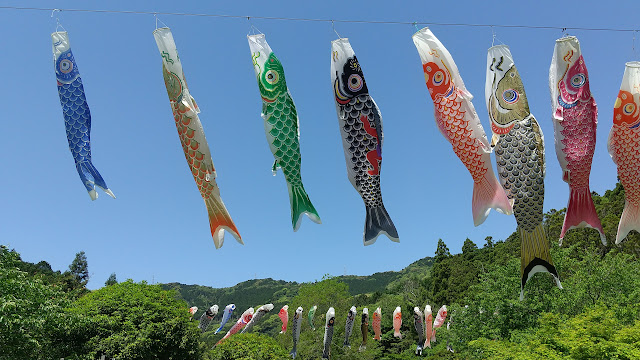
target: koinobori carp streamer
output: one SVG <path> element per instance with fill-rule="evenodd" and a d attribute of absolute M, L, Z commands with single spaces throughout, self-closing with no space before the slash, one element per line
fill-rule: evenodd
<path fill-rule="evenodd" d="M 520 299 L 524 298 L 524 285 L 536 272 L 548 272 L 553 275 L 558 287 L 562 288 L 550 254 L 550 246 L 543 224 L 544 182 L 545 164 L 544 138 L 537 121 L 530 111 L 523 83 L 514 63 L 510 50 L 506 45 L 493 46 L 488 50 L 485 92 L 486 103 L 490 118 L 493 135 L 491 143 L 495 148 L 496 162 L 500 179 L 509 199 L 513 202 L 513 208 L 521 241 L 521 288 Z"/>
<path fill-rule="evenodd" d="M 90 134 L 91 130 L 91 116 L 85 95 L 83 84 L 75 59 L 71 50 L 68 32 L 55 32 L 51 34 L 52 39 L 55 70 L 58 91 L 65 121 L 65 126 L 69 148 L 73 156 L 77 171 L 91 199 L 96 200 L 98 196 L 94 186 L 102 188 L 107 194 L 114 198 L 116 197 L 109 188 L 101 175 L 92 163 Z"/>
<path fill-rule="evenodd" d="M 627 62 L 619 92 L 614 104 L 613 115 L 613 123 L 608 140 L 608 149 L 613 161 L 617 166 L 618 176 L 625 192 L 625 206 L 620 220 L 616 237 L 616 245 L 624 240 L 631 230 L 640 231 L 640 160 L 638 156 L 638 149 L 640 149 L 640 61 Z"/>
<path fill-rule="evenodd" d="M 295 232 L 300 227 L 303 214 L 306 214 L 314 222 L 321 223 L 320 217 L 311 202 L 303 185 L 301 175 L 300 131 L 298 114 L 286 82 L 283 66 L 266 41 L 264 34 L 247 36 L 249 43 L 254 68 L 263 105 L 261 115 L 263 119 L 267 139 L 271 151 L 275 159 L 273 166 L 274 173 L 279 167 L 282 171 L 286 181 L 290 199 L 292 224 Z"/>
<path fill-rule="evenodd" d="M 190 94 L 185 78 L 182 66 L 170 28 L 158 28 L 153 32 L 162 60 L 162 71 L 174 118 L 180 140 L 187 162 L 207 209 L 211 233 L 216 248 L 223 246 L 225 230 L 232 234 L 239 243 L 243 244 L 241 237 L 220 196 L 220 190 L 215 180 L 217 175 L 203 128 L 198 115 L 200 111 L 195 99 Z"/>
<path fill-rule="evenodd" d="M 592 199 L 589 184 L 589 179 L 596 143 L 596 133 L 598 112 L 596 103 L 590 90 L 589 77 L 578 39 L 573 36 L 559 38 L 556 42 L 549 73 L 549 82 L 552 104 L 552 117 L 554 128 L 556 155 L 563 171 L 562 179 L 569 184 L 570 191 L 568 203 L 560 238 L 561 243 L 567 231 L 574 228 L 591 227 L 599 232 L 602 244 L 606 245 L 606 238 Z"/>
<path fill-rule="evenodd" d="M 379 235 L 386 234 L 392 241 L 399 242 L 399 237 L 397 231 L 382 201 L 380 182 L 383 138 L 382 117 L 376 103 L 370 95 L 360 64 L 347 38 L 342 38 L 332 42 L 331 50 L 331 75 L 333 92 L 349 179 L 364 201 L 366 212 L 363 245 L 373 244 Z"/>
<path fill-rule="evenodd" d="M 434 105 L 435 120 L 439 130 L 447 140 L 451 143 L 453 150 L 469 171 L 473 179 L 472 211 L 474 223 L 477 226 L 483 223 L 489 214 L 491 207 L 504 214 L 512 214 L 512 207 L 502 187 L 494 174 L 490 158 L 491 148 L 479 118 L 471 101 L 473 97 L 466 88 L 456 65 L 450 53 L 428 28 L 424 28 L 413 35 L 413 40 L 421 59 L 426 83 Z"/>

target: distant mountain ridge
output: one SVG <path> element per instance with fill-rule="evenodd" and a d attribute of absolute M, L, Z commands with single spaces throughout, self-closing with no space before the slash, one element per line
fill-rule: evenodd
<path fill-rule="evenodd" d="M 221 288 L 213 288 L 208 286 L 174 283 L 160 284 L 163 289 L 177 291 L 179 297 L 186 301 L 189 306 L 198 306 L 198 311 L 193 318 L 199 318 L 203 312 L 213 304 L 217 304 L 221 311 L 227 304 L 234 303 L 237 308 L 234 318 L 238 317 L 243 311 L 250 307 L 256 307 L 268 303 L 273 303 L 276 309 L 284 305 L 298 293 L 301 283 L 265 278 L 244 281 L 231 287 Z M 352 296 L 363 294 L 382 293 L 411 274 L 420 274 L 424 276 L 428 276 L 434 260 L 431 256 L 416 261 L 399 271 L 378 272 L 368 276 L 346 275 L 334 277 L 349 285 L 349 291 Z M 218 318 L 222 315 L 220 310 Z"/>

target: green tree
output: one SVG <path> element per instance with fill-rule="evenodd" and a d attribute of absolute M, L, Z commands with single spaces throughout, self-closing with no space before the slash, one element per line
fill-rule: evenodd
<path fill-rule="evenodd" d="M 85 287 L 89 279 L 88 262 L 84 251 L 80 251 L 82 252 L 77 253 L 73 261 L 69 266 L 70 271 L 73 276 L 82 287 Z"/>
<path fill-rule="evenodd" d="M 227 339 L 218 345 L 208 353 L 209 360 L 279 360 L 289 358 L 289 352 L 284 348 L 273 338 L 269 336 L 255 333 L 248 334 L 237 334 Z"/>
<path fill-rule="evenodd" d="M 184 301 L 176 299 L 176 292 L 163 290 L 159 285 L 149 285 L 145 283 L 134 283 L 131 279 L 121 283 L 112 285 L 90 293 L 77 300 L 70 310 L 71 313 L 84 314 L 92 320 L 85 330 L 89 339 L 84 343 L 83 355 L 93 360 L 105 354 L 109 358 L 132 359 L 201 359 L 203 350 L 199 345 L 200 332 L 195 321 L 190 321 L 188 306 Z"/>
<path fill-rule="evenodd" d="M 437 248 L 435 254 L 435 262 L 439 261 L 450 256 L 451 256 L 451 254 L 448 248 L 445 243 L 442 239 L 439 239 L 437 244 Z"/>
<path fill-rule="evenodd" d="M 483 338 L 478 339 L 470 342 L 471 352 L 475 358 L 488 359 L 595 359 L 640 359 L 640 321 L 627 325 L 622 324 L 616 316 L 615 312 L 603 306 L 590 307 L 586 312 L 574 317 L 568 318 L 564 316 L 550 313 L 542 314 L 538 326 L 530 331 L 521 333 L 509 340 L 493 341 Z"/>
<path fill-rule="evenodd" d="M 63 310 L 72 303 L 60 290 L 51 285 L 44 284 L 38 277 L 19 270 L 18 267 L 22 265 L 19 255 L 15 251 L 10 251 L 4 246 L 0 245 L 0 360 L 38 359 L 54 359 L 64 357 L 75 352 L 75 347 L 83 341 L 79 330 L 83 321 L 83 314 L 68 314 Z"/>
<path fill-rule="evenodd" d="M 470 255 L 474 253 L 478 248 L 476 244 L 468 238 L 466 238 L 462 247 L 462 254 L 465 255 Z"/>
<path fill-rule="evenodd" d="M 490 249 L 494 247 L 493 237 L 491 236 L 487 236 L 485 239 L 486 244 L 482 247 L 487 248 L 489 248 Z"/>
<path fill-rule="evenodd" d="M 117 279 L 116 278 L 116 274 L 114 273 L 112 273 L 106 281 L 105 284 L 105 286 L 113 285 L 118 283 Z"/>

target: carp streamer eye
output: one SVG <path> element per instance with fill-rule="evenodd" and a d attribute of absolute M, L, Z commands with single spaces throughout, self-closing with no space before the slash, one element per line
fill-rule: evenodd
<path fill-rule="evenodd" d="M 626 115 L 631 115 L 634 113 L 635 109 L 635 104 L 631 103 L 627 103 L 623 108 L 623 113 Z"/>
<path fill-rule="evenodd" d="M 513 104 L 515 103 L 519 100 L 519 96 L 518 92 L 512 89 L 508 89 L 503 92 L 502 96 L 504 101 L 509 104 Z"/>
<path fill-rule="evenodd" d="M 274 85 L 278 82 L 279 78 L 279 77 L 277 72 L 273 70 L 269 70 L 266 74 L 265 76 L 266 80 L 269 84 Z"/>
<path fill-rule="evenodd" d="M 576 88 L 580 88 L 581 87 L 585 84 L 586 80 L 586 78 L 584 74 L 580 73 L 575 75 L 571 78 L 571 85 Z"/>
<path fill-rule="evenodd" d="M 72 71 L 73 69 L 73 64 L 70 60 L 66 59 L 65 59 L 61 61 L 59 66 L 62 73 L 66 74 Z"/>
<path fill-rule="evenodd" d="M 440 70 L 433 75 L 432 79 L 432 83 L 436 86 L 438 86 L 442 84 L 444 80 L 445 77 L 443 72 Z"/>
<path fill-rule="evenodd" d="M 363 87 L 363 81 L 362 77 L 356 74 L 351 74 L 353 75 L 350 75 L 347 82 L 348 82 L 348 87 L 350 91 L 355 92 L 360 91 Z"/>

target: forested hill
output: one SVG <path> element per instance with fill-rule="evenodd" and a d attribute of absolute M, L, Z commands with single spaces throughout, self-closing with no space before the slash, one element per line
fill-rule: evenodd
<path fill-rule="evenodd" d="M 197 319 L 210 305 L 217 304 L 221 309 L 228 304 L 234 303 L 239 310 L 234 317 L 238 317 L 244 309 L 259 306 L 266 303 L 272 303 L 276 306 L 282 306 L 297 295 L 301 284 L 267 278 L 244 281 L 232 287 L 222 288 L 214 288 L 206 286 L 176 283 L 160 284 L 164 290 L 174 290 L 178 292 L 180 298 L 186 301 L 189 306 L 197 306 L 199 309 L 195 316 Z M 400 271 L 390 271 L 377 273 L 367 276 L 345 275 L 334 278 L 348 285 L 351 296 L 376 294 L 378 296 L 403 282 L 403 279 L 411 273 L 419 273 L 427 276 L 433 263 L 433 257 L 426 257 L 415 262 Z"/>
<path fill-rule="evenodd" d="M 548 273 L 537 274 L 526 284 L 524 300 L 520 300 L 520 240 L 516 231 L 503 241 L 487 236 L 481 245 L 465 239 L 461 254 L 451 254 L 443 240 L 437 240 L 436 256 L 417 261 L 398 272 L 389 271 L 368 276 L 328 276 L 315 282 L 299 283 L 268 279 L 249 280 L 228 288 L 218 289 L 195 285 L 172 284 L 154 285 L 129 281 L 118 283 L 113 275 L 100 290 L 90 291 L 85 288 L 88 276 L 86 256 L 80 251 L 66 272 L 53 271 L 47 262 L 31 263 L 22 261 L 18 253 L 0 244 L 0 360 L 72 358 L 78 359 L 115 358 L 139 360 L 154 358 L 209 360 L 227 360 L 257 358 L 267 360 L 286 359 L 293 344 L 290 330 L 283 336 L 278 311 L 282 305 L 289 304 L 289 326 L 296 307 L 303 307 L 305 315 L 297 348 L 300 359 L 317 359 L 322 353 L 325 317 L 330 306 L 335 309 L 334 337 L 331 352 L 332 360 L 391 360 L 414 359 L 418 337 L 413 325 L 413 311 L 430 305 L 435 314 L 443 304 L 448 308 L 447 325 L 438 329 L 437 341 L 423 351 L 424 359 L 640 359 L 640 234 L 634 230 L 620 245 L 614 245 L 618 224 L 624 205 L 624 189 L 619 185 L 601 195 L 591 193 L 608 242 L 605 246 L 594 229 L 575 229 L 568 232 L 560 248 L 558 240 L 566 209 L 552 210 L 544 214 L 544 225 L 551 247 L 551 255 L 564 289 L 558 289 Z M 358 315 L 367 307 L 370 314 L 379 307 L 382 312 L 381 341 L 373 341 L 369 327 L 367 348 L 360 349 L 360 330 L 358 321 L 351 336 L 351 347 L 341 345 L 345 338 L 345 318 L 351 306 L 356 306 Z M 214 347 L 244 310 L 272 302 L 276 308 L 256 323 L 251 334 L 237 334 Z M 222 308 L 233 302 L 237 307 L 232 319 L 217 334 L 221 313 L 203 333 L 197 328 L 198 320 L 207 307 L 215 303 Z M 395 338 L 391 314 L 398 305 L 402 310 L 402 338 Z M 318 308 L 312 325 L 305 316 L 314 304 Z M 192 318 L 187 308 L 199 306 L 199 312 Z"/>

